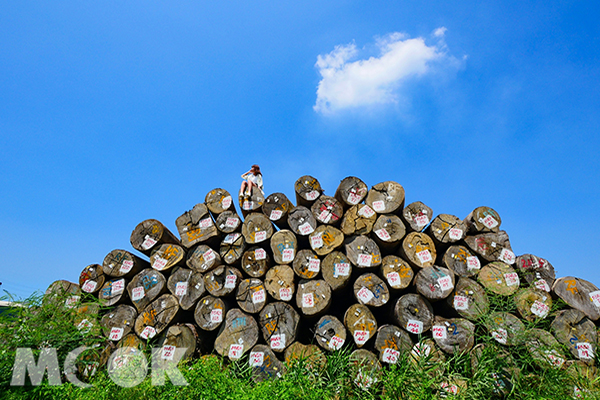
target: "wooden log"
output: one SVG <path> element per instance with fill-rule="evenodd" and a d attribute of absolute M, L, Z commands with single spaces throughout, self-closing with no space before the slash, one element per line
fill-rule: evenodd
<path fill-rule="evenodd" d="M 274 302 L 266 305 L 260 313 L 259 319 L 259 323 L 262 333 L 263 338 L 273 352 L 282 352 L 291 344 L 296 341 L 300 317 L 297 311 L 290 305 L 284 302 Z"/>
<path fill-rule="evenodd" d="M 196 328 L 193 324 L 185 323 L 170 326 L 160 337 L 154 346 L 154 350 L 152 355 L 154 364 L 164 368 L 168 368 L 170 362 L 175 359 L 179 359 L 179 362 L 192 358 L 200 348 L 202 344 Z"/>
<path fill-rule="evenodd" d="M 224 301 L 220 298 L 209 295 L 202 298 L 197 302 L 194 314 L 194 320 L 199 327 L 205 331 L 213 331 L 222 325 L 222 323 L 227 310 Z"/>
<path fill-rule="evenodd" d="M 287 198 L 285 194 L 277 192 L 270 195 L 266 198 L 262 208 L 262 211 L 267 218 L 279 228 L 284 229 L 288 228 L 287 220 L 289 211 L 294 207 L 291 201 Z"/>
<path fill-rule="evenodd" d="M 87 383 L 91 382 L 91 378 L 95 376 L 102 366 L 106 364 L 110 355 L 116 348 L 115 342 L 106 342 L 96 347 L 87 347 L 80 353 L 76 356 L 73 367 L 72 365 L 70 370 L 66 369 L 65 373 L 69 374 L 73 374 L 80 380 Z"/>
<path fill-rule="evenodd" d="M 414 276 L 414 272 L 408 263 L 400 257 L 392 255 L 390 255 L 383 258 L 380 270 L 381 276 L 385 278 L 391 291 L 404 289 L 408 287 L 412 281 Z"/>
<path fill-rule="evenodd" d="M 379 327 L 377 333 L 374 346 L 379 354 L 379 359 L 382 363 L 395 364 L 397 363 L 402 353 L 410 352 L 414 344 L 409 334 L 404 330 L 394 325 L 388 324 Z"/>
<path fill-rule="evenodd" d="M 362 349 L 356 349 L 350 355 L 349 360 L 350 372 L 352 380 L 358 387 L 364 390 L 367 390 L 380 381 L 382 377 L 381 365 L 376 355 L 368 350 Z"/>
<path fill-rule="evenodd" d="M 288 224 L 292 232 L 300 237 L 306 237 L 310 234 L 315 230 L 317 226 L 317 222 L 312 213 L 309 209 L 303 206 L 297 206 L 290 211 L 288 215 Z"/>
<path fill-rule="evenodd" d="M 199 203 L 194 206 L 192 210 L 184 212 L 183 214 L 176 219 L 176 224 L 181 240 L 181 244 L 188 249 L 196 244 L 201 243 L 218 236 L 218 231 L 206 205 L 202 203 Z"/>
<path fill-rule="evenodd" d="M 461 353 L 469 351 L 473 348 L 475 336 L 475 325 L 466 319 L 460 318 L 456 318 L 446 319 L 436 315 L 432 328 L 432 336 L 439 348 L 449 354 Z"/>
<path fill-rule="evenodd" d="M 79 286 L 83 292 L 92 294 L 97 293 L 104 284 L 105 280 L 105 276 L 102 267 L 98 264 L 92 264 L 85 267 L 81 273 L 79 279 Z"/>
<path fill-rule="evenodd" d="M 296 200 L 297 205 L 307 207 L 311 207 L 313 203 L 323 192 L 320 184 L 317 179 L 308 175 L 306 175 L 301 177 L 296 181 L 294 186 L 295 190 Z"/>
<path fill-rule="evenodd" d="M 383 280 L 373 273 L 365 273 L 357 278 L 353 286 L 353 292 L 355 297 L 360 304 L 362 304 L 374 307 L 380 307 L 387 303 L 390 298 L 389 289 Z"/>
<path fill-rule="evenodd" d="M 553 368 L 561 368 L 564 364 L 566 360 L 566 356 L 561 346 L 551 333 L 543 330 L 534 328 L 527 331 L 526 348 L 527 350 L 538 367 L 545 369 L 552 367 Z"/>
<path fill-rule="evenodd" d="M 344 324 L 353 339 L 356 346 L 360 348 L 364 346 L 368 341 L 376 335 L 378 325 L 376 319 L 370 310 L 366 305 L 358 304 L 354 304 L 347 309 L 344 315 Z"/>
<path fill-rule="evenodd" d="M 401 245 L 401 241 L 404 237 L 406 233 L 406 228 L 403 222 L 398 216 L 391 214 L 385 214 L 378 217 L 373 226 L 371 236 L 376 242 L 381 249 L 385 249 L 388 252 L 393 252 Z"/>
<path fill-rule="evenodd" d="M 251 375 L 252 380 L 256 383 L 269 379 L 281 378 L 283 373 L 285 372 L 285 367 L 283 363 L 278 360 L 274 352 L 268 346 L 261 344 L 257 344 L 251 350 L 249 356 L 249 366 L 252 368 Z"/>
<path fill-rule="evenodd" d="M 242 228 L 242 233 L 247 244 L 251 245 L 256 244 L 267 243 L 274 231 L 271 221 L 262 213 L 250 213 L 245 218 Z"/>
<path fill-rule="evenodd" d="M 225 211 L 218 215 L 216 222 L 216 226 L 219 231 L 223 234 L 229 234 L 236 231 L 241 227 L 242 223 L 241 219 L 238 214 L 234 211 Z"/>
<path fill-rule="evenodd" d="M 498 213 L 490 207 L 481 206 L 476 208 L 465 218 L 464 222 L 468 230 L 472 232 L 479 233 L 494 232 L 496 233 L 500 231 L 501 219 Z"/>
<path fill-rule="evenodd" d="M 267 271 L 265 279 L 265 288 L 270 296 L 277 301 L 284 301 L 289 302 L 293 297 L 295 292 L 294 275 L 293 269 L 287 265 L 277 265 Z"/>
<path fill-rule="evenodd" d="M 316 220 L 320 224 L 326 224 L 337 225 L 341 220 L 343 216 L 343 206 L 336 198 L 324 195 L 317 198 L 311 207 L 311 211 Z"/>
<path fill-rule="evenodd" d="M 510 244 L 508 236 L 505 231 L 500 231 L 497 233 L 485 233 L 472 236 L 466 236 L 464 240 L 473 251 L 487 261 L 501 261 L 511 265 L 515 263 L 515 257 Z"/>
<path fill-rule="evenodd" d="M 381 253 L 379 248 L 374 241 L 366 236 L 363 235 L 359 236 L 355 236 L 347 239 L 345 245 L 346 254 L 351 263 L 358 268 L 361 269 L 380 266 L 381 262 Z"/>
<path fill-rule="evenodd" d="M 398 326 L 413 334 L 420 334 L 431 329 L 434 317 L 433 309 L 428 300 L 419 294 L 409 293 L 400 297 L 395 303 L 393 311 L 393 317 Z"/>
<path fill-rule="evenodd" d="M 477 256 L 470 252 L 466 247 L 458 245 L 453 245 L 446 250 L 442 259 L 442 265 L 451 270 L 456 275 L 461 277 L 470 278 L 476 276 L 479 272 L 481 268 L 481 263 Z"/>
<path fill-rule="evenodd" d="M 163 274 L 156 270 L 151 268 L 148 268 L 143 270 L 132 278 L 132 280 L 128 283 L 126 288 L 129 296 L 133 304 L 139 312 L 143 311 L 151 302 L 165 292 L 166 292 L 166 280 Z"/>
<path fill-rule="evenodd" d="M 285 362 L 288 366 L 300 363 L 306 370 L 308 374 L 318 374 L 323 371 L 327 363 L 327 359 L 324 353 L 316 345 L 308 344 L 310 345 L 305 345 L 299 342 L 293 342 L 285 351 L 284 356 Z"/>
<path fill-rule="evenodd" d="M 287 264 L 292 263 L 298 250 L 298 245 L 296 237 L 292 231 L 288 230 L 281 230 L 275 233 L 274 233 L 271 239 L 270 244 L 275 263 L 280 264 Z"/>
<path fill-rule="evenodd" d="M 335 198 L 338 199 L 345 209 L 362 202 L 368 193 L 367 185 L 360 179 L 356 177 L 350 176 L 342 179 L 335 193 Z"/>
<path fill-rule="evenodd" d="M 327 310 L 331 304 L 332 299 L 330 286 L 323 280 L 317 279 L 307 281 L 300 281 L 296 294 L 296 304 L 304 316 L 316 316 L 327 311 Z"/>
<path fill-rule="evenodd" d="M 455 283 L 455 278 L 453 273 L 447 268 L 435 266 L 425 267 L 418 271 L 415 277 L 415 285 L 417 292 L 432 302 L 447 298 L 453 291 Z"/>
<path fill-rule="evenodd" d="M 265 275 L 271 264 L 271 258 L 265 248 L 257 246 L 253 246 L 244 252 L 241 263 L 242 271 L 251 277 L 255 278 L 259 278 Z"/>
<path fill-rule="evenodd" d="M 205 204 L 209 211 L 214 215 L 218 215 L 226 211 L 234 211 L 233 201 L 231 195 L 227 190 L 220 188 L 216 188 L 207 193 L 205 197 Z"/>
<path fill-rule="evenodd" d="M 347 256 L 343 253 L 339 251 L 333 251 L 327 255 L 321 264 L 321 273 L 323 278 L 330 286 L 333 291 L 336 291 L 346 287 L 350 280 L 352 273 L 352 266 Z"/>
<path fill-rule="evenodd" d="M 600 317 L 600 290 L 592 283 L 582 279 L 569 276 L 557 279 L 553 284 L 552 291 L 570 306 L 583 312 L 589 318 L 593 321 L 597 321 Z"/>
<path fill-rule="evenodd" d="M 222 263 L 222 260 L 220 254 L 206 244 L 200 244 L 192 249 L 187 256 L 186 265 L 192 270 L 203 274 L 215 268 Z"/>
<path fill-rule="evenodd" d="M 368 205 L 375 211 L 380 214 L 401 214 L 404 208 L 405 194 L 404 188 L 399 183 L 392 181 L 386 181 L 374 185 L 368 192 L 365 202 Z"/>
<path fill-rule="evenodd" d="M 104 274 L 110 277 L 115 277 L 119 278 L 124 277 L 129 279 L 142 270 L 146 268 L 150 268 L 149 262 L 125 250 L 116 249 L 109 252 L 103 261 L 102 267 Z"/>
<path fill-rule="evenodd" d="M 344 241 L 344 234 L 338 229 L 329 225 L 319 225 L 309 236 L 309 242 L 311 247 L 316 254 L 320 256 L 324 256 L 341 247 Z"/>
<path fill-rule="evenodd" d="M 552 306 L 552 299 L 549 293 L 533 288 L 523 288 L 518 291 L 514 297 L 514 300 L 518 313 L 520 317 L 530 322 L 534 322 L 545 318 L 549 313 Z"/>
<path fill-rule="evenodd" d="M 186 258 L 186 253 L 183 247 L 176 244 L 163 244 L 158 247 L 156 245 L 151 254 L 150 261 L 151 267 L 159 271 L 167 271 L 176 266 L 183 266 Z"/>
<path fill-rule="evenodd" d="M 234 267 L 222 265 L 204 275 L 204 282 L 206 290 L 212 295 L 218 297 L 228 296 L 234 293 L 239 284 L 242 279 L 242 274 L 238 269 Z"/>
<path fill-rule="evenodd" d="M 242 279 L 239 284 L 236 291 L 236 300 L 239 308 L 248 313 L 255 314 L 260 312 L 266 304 L 267 301 L 266 290 L 262 280 L 255 278 L 251 278 L 247 279 Z"/>
<path fill-rule="evenodd" d="M 569 376 L 569 377 L 575 381 L 574 389 L 578 389 L 580 391 L 574 390 L 575 395 L 579 394 L 583 391 L 582 389 L 593 385 L 597 381 L 598 375 L 598 370 L 596 366 L 590 363 L 583 362 L 582 360 L 567 360 L 565 363 L 565 371 Z"/>
<path fill-rule="evenodd" d="M 64 280 L 58 280 L 50 284 L 44 295 L 43 300 L 44 304 L 48 303 L 53 304 L 60 304 L 68 308 L 74 308 L 79 304 L 81 297 L 81 290 L 79 285 L 75 283 Z"/>
<path fill-rule="evenodd" d="M 164 243 L 181 244 L 174 234 L 170 231 L 160 222 L 154 219 L 148 219 L 138 224 L 133 231 L 130 238 L 130 242 L 133 248 L 150 257 L 150 255 L 155 246 L 159 246 Z"/>
<path fill-rule="evenodd" d="M 447 298 L 447 304 L 451 307 L 462 317 L 471 320 L 476 320 L 488 314 L 490 306 L 489 300 L 484 288 L 475 281 L 468 278 L 460 277 L 456 283 L 454 293 Z"/>
<path fill-rule="evenodd" d="M 427 234 L 419 232 L 411 232 L 403 239 L 400 254 L 412 267 L 420 268 L 433 266 L 437 256 L 437 252 L 433 241 Z"/>
<path fill-rule="evenodd" d="M 223 240 L 220 245 L 219 254 L 221 258 L 225 263 L 230 265 L 234 264 L 240 260 L 244 252 L 246 247 L 246 243 L 244 238 L 241 233 L 234 232 L 227 235 Z"/>
<path fill-rule="evenodd" d="M 164 294 L 153 301 L 139 314 L 135 321 L 134 327 L 135 333 L 143 339 L 150 339 L 159 334 L 168 327 L 175 318 L 180 310 L 179 303 L 176 297 L 170 294 Z"/>
<path fill-rule="evenodd" d="M 177 297 L 181 309 L 186 310 L 192 309 L 196 304 L 199 298 L 205 294 L 204 276 L 199 272 L 185 268 L 179 268 L 172 273 L 167 282 L 167 287 L 171 294 Z"/>
<path fill-rule="evenodd" d="M 412 231 L 421 232 L 430 222 L 431 218 L 433 218 L 433 213 L 432 209 L 421 202 L 417 201 L 412 203 L 405 207 L 403 211 L 401 216 L 407 225 Z"/>
<path fill-rule="evenodd" d="M 598 338 L 596 327 L 592 321 L 581 311 L 576 309 L 566 309 L 558 312 L 554 320 L 550 326 L 551 331 L 556 339 L 563 345 L 567 347 L 571 354 L 576 358 L 587 363 L 593 364 L 596 357 L 596 353 Z"/>
<path fill-rule="evenodd" d="M 225 322 L 222 326 L 220 331 L 215 341 L 214 348 L 217 353 L 223 357 L 227 356 L 231 360 L 236 360 L 240 358 L 254 346 L 258 342 L 259 329 L 256 321 L 252 316 L 241 311 L 240 309 L 235 308 L 228 311 L 226 315 Z"/>
<path fill-rule="evenodd" d="M 265 200 L 263 192 L 255 186 L 252 186 L 251 192 L 250 196 L 240 195 L 239 198 L 239 205 L 242 211 L 244 217 L 249 213 L 256 212 L 260 212 Z"/>
<path fill-rule="evenodd" d="M 499 261 L 485 265 L 479 272 L 478 277 L 479 282 L 488 290 L 503 296 L 509 296 L 514 294 L 520 287 L 520 279 L 514 269 L 509 265 Z"/>
<path fill-rule="evenodd" d="M 321 261 L 317 255 L 313 251 L 306 249 L 299 251 L 295 258 L 293 262 L 293 269 L 295 273 L 299 278 L 304 279 L 312 279 L 316 277 L 319 273 L 321 269 Z"/>
<path fill-rule="evenodd" d="M 125 302 L 128 298 L 125 289 L 127 282 L 125 278 L 119 278 L 115 279 L 106 281 L 98 293 L 98 297 L 102 305 L 106 307 L 112 306 L 121 303 Z"/>
<path fill-rule="evenodd" d="M 454 215 L 448 214 L 440 214 L 434 218 L 427 230 L 428 235 L 432 238 L 437 245 L 446 245 L 455 243 L 461 241 L 466 236 L 467 228 L 464 222 Z"/>
<path fill-rule="evenodd" d="M 368 205 L 362 204 L 358 204 L 349 208 L 344 214 L 340 227 L 342 231 L 346 236 L 361 235 L 366 235 L 372 232 L 375 223 L 377 219 L 377 215 Z"/>
<path fill-rule="evenodd" d="M 499 343 L 510 346 L 514 346 L 522 343 L 525 338 L 525 328 L 521 320 L 512 314 L 505 312 L 493 312 L 484 323 L 484 324 L 491 336 Z"/>
<path fill-rule="evenodd" d="M 347 337 L 347 331 L 343 323 L 337 318 L 331 315 L 323 315 L 315 325 L 314 332 L 314 340 L 319 346 L 325 350 L 332 351 L 339 350 L 345 344 Z"/>
<path fill-rule="evenodd" d="M 555 280 L 555 270 L 551 263 L 544 259 L 531 254 L 524 254 L 516 258 L 515 267 L 517 270 L 531 286 L 544 291 L 550 292 Z"/>

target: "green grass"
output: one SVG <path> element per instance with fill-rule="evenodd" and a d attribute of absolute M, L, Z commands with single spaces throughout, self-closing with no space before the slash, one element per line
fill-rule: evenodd
<path fill-rule="evenodd" d="M 40 386 L 12 387 L 10 383 L 16 347 L 32 348 L 36 357 L 44 346 L 57 348 L 61 368 L 68 351 L 85 344 L 91 346 L 105 342 L 98 331 L 81 332 L 75 327 L 76 311 L 47 302 L 43 304 L 39 296 L 25 300 L 26 307 L 14 309 L 13 313 L 0 315 L 0 399 L 140 399 L 175 398 L 214 399 L 400 399 L 437 399 L 444 393 L 441 387 L 444 382 L 458 382 L 463 385 L 459 395 L 446 398 L 467 399 L 489 399 L 501 394 L 510 399 L 572 399 L 575 384 L 588 391 L 583 398 L 600 398 L 596 380 L 572 376 L 563 370 L 537 367 L 524 345 L 509 347 L 496 344 L 478 322 L 477 341 L 486 345 L 480 356 L 477 367 L 473 368 L 470 354 L 447 356 L 444 362 L 433 363 L 431 359 L 423 359 L 416 363 L 411 360 L 410 353 L 403 354 L 396 365 L 386 366 L 379 372 L 373 385 L 367 389 L 362 389 L 355 383 L 356 371 L 349 363 L 351 349 L 346 347 L 328 356 L 326 365 L 321 371 L 310 367 L 310 360 L 301 360 L 289 366 L 281 378 L 255 383 L 246 357 L 234 363 L 213 355 L 183 362 L 179 367 L 189 386 L 175 386 L 167 380 L 164 386 L 153 386 L 149 375 L 140 385 L 130 388 L 120 387 L 112 381 L 105 370 L 101 370 L 90 380 L 91 388 L 81 388 L 67 382 L 59 386 L 49 386 L 46 377 Z M 511 305 L 502 299 L 490 299 L 500 309 L 510 309 Z M 528 326 L 548 329 L 549 321 L 545 320 Z M 500 385 L 504 371 L 513 371 L 511 380 L 506 377 Z M 499 357 L 502 351 L 511 352 L 509 357 Z"/>

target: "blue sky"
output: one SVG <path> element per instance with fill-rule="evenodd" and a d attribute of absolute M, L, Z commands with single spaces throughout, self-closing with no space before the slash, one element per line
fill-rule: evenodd
<path fill-rule="evenodd" d="M 145 218 L 157 218 L 175 232 L 175 218 L 204 199 L 206 193 L 217 186 L 236 193 L 241 175 L 254 163 L 261 164 L 267 193 L 281 191 L 293 198 L 293 183 L 304 174 L 316 176 L 330 196 L 344 176 L 357 175 L 370 186 L 391 179 L 405 186 L 407 202 L 420 200 L 432 207 L 434 214 L 449 213 L 463 218 L 476 206 L 487 205 L 499 211 L 516 254 L 532 253 L 550 260 L 559 276 L 574 275 L 600 285 L 600 248 L 597 243 L 599 165 L 597 156 L 600 101 L 600 45 L 598 7 L 591 2 L 513 1 L 491 4 L 470 1 L 456 2 L 279 1 L 69 2 L 7 2 L 0 12 L 0 212 L 0 239 L 3 255 L 0 269 L 1 288 L 22 298 L 60 278 L 75 281 L 86 264 L 101 263 L 105 255 L 115 248 L 131 249 L 129 237 L 134 227 Z"/>

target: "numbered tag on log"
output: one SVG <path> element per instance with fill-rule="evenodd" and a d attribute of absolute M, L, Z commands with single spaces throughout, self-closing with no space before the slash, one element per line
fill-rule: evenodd
<path fill-rule="evenodd" d="M 124 274 L 128 273 L 133 268 L 134 264 L 135 263 L 131 260 L 124 260 L 121 266 L 119 271 Z"/>
<path fill-rule="evenodd" d="M 347 263 L 336 263 L 338 264 L 334 264 L 334 277 L 341 276 L 348 276 L 350 271 L 350 265 Z"/>
<path fill-rule="evenodd" d="M 188 282 L 186 281 L 184 282 L 178 282 L 176 285 L 175 295 L 178 296 L 184 296 L 187 292 L 188 286 Z"/>
<path fill-rule="evenodd" d="M 401 284 L 401 280 L 399 275 L 398 272 L 391 272 L 386 275 L 386 277 L 388 282 L 390 286 L 395 287 L 400 286 Z"/>
<path fill-rule="evenodd" d="M 475 269 L 479 270 L 481 267 L 480 261 L 479 261 L 478 257 L 474 256 L 471 256 L 467 257 L 467 269 L 470 270 L 475 270 Z"/>
<path fill-rule="evenodd" d="M 383 212 L 385 209 L 385 205 L 384 201 L 380 201 L 374 201 L 373 204 L 373 209 L 377 212 Z"/>
<path fill-rule="evenodd" d="M 313 293 L 304 293 L 302 296 L 302 307 L 307 308 L 315 307 L 314 306 L 314 300 Z"/>
<path fill-rule="evenodd" d="M 244 346 L 241 344 L 232 344 L 229 349 L 228 356 L 229 358 L 233 360 L 241 358 L 241 357 L 243 353 Z"/>
<path fill-rule="evenodd" d="M 360 266 L 364 266 L 368 267 L 371 266 L 372 260 L 372 255 L 368 254 L 359 254 L 358 257 L 357 264 Z"/>
<path fill-rule="evenodd" d="M 154 327 L 150 326 L 146 326 L 139 336 L 143 338 L 144 339 L 148 339 L 152 338 L 156 335 L 156 331 Z"/>
<path fill-rule="evenodd" d="M 357 297 L 364 303 L 368 303 L 370 300 L 374 298 L 373 294 L 370 290 L 363 286 L 357 293 Z"/>
<path fill-rule="evenodd" d="M 282 261 L 285 262 L 289 262 L 293 261 L 295 255 L 294 253 L 294 249 L 284 249 L 282 253 Z"/>
<path fill-rule="evenodd" d="M 345 341 L 345 340 L 341 338 L 336 335 L 334 335 L 330 340 L 328 343 L 329 348 L 336 350 L 340 349 L 343 345 Z"/>
<path fill-rule="evenodd" d="M 411 333 L 416 334 L 421 334 L 423 331 L 423 322 L 418 320 L 408 320 L 406 327 L 406 330 Z"/>
<path fill-rule="evenodd" d="M 449 230 L 449 236 L 451 240 L 458 240 L 462 239 L 463 232 L 461 229 L 455 228 L 453 228 Z"/>
<path fill-rule="evenodd" d="M 281 210 L 272 210 L 270 214 L 270 215 L 269 219 L 273 221 L 279 220 L 282 217 L 283 213 Z"/>
<path fill-rule="evenodd" d="M 252 300 L 253 304 L 258 304 L 256 303 L 264 302 L 266 299 L 265 293 L 264 289 L 262 289 L 255 291 L 252 295 Z"/>
<path fill-rule="evenodd" d="M 255 232 L 255 242 L 261 242 L 267 239 L 267 232 L 265 231 L 257 231 L 259 232 Z"/>
<path fill-rule="evenodd" d="M 279 296 L 282 301 L 287 301 L 291 300 L 292 296 L 292 289 L 288 287 L 286 288 L 280 288 L 279 291 Z"/>
<path fill-rule="evenodd" d="M 211 323 L 220 323 L 222 322 L 223 314 L 223 310 L 221 309 L 213 309 L 212 311 L 211 309 L 210 317 Z"/>
<path fill-rule="evenodd" d="M 469 298 L 465 296 L 455 295 L 454 298 L 453 304 L 455 309 L 458 310 L 468 310 L 469 306 L 468 304 L 469 302 Z"/>
<path fill-rule="evenodd" d="M 317 274 L 320 270 L 320 260 L 318 259 L 310 259 L 309 262 L 308 267 L 308 271 L 313 272 L 317 272 Z"/>
<path fill-rule="evenodd" d="M 116 327 L 112 327 L 109 335 L 109 339 L 113 341 L 118 341 L 122 338 L 124 330 L 123 328 Z"/>
<path fill-rule="evenodd" d="M 386 229 L 382 228 L 383 229 L 376 230 L 375 233 L 381 240 L 388 241 L 392 238 L 391 237 L 387 231 Z"/>
<path fill-rule="evenodd" d="M 264 352 L 251 352 L 250 355 L 249 361 L 249 365 L 252 367 L 259 367 L 263 365 L 264 361 Z"/>
<path fill-rule="evenodd" d="M 586 360 L 590 360 L 594 358 L 594 353 L 591 344 L 586 342 L 581 342 L 576 344 L 579 359 Z"/>
<path fill-rule="evenodd" d="M 549 312 L 549 307 L 545 304 L 537 300 L 535 300 L 530 309 L 533 314 L 542 318 L 545 318 Z"/>
<path fill-rule="evenodd" d="M 311 238 L 311 247 L 314 249 L 318 249 L 322 247 L 323 247 L 323 240 L 322 235 L 317 235 L 312 237 Z"/>
<path fill-rule="evenodd" d="M 517 287 L 520 283 L 519 279 L 518 274 L 513 272 L 514 273 L 508 273 L 504 274 L 504 276 L 506 283 L 507 286 L 512 286 L 517 285 Z"/>
<path fill-rule="evenodd" d="M 430 252 L 426 249 L 421 251 L 416 254 L 421 264 L 424 264 L 432 261 L 432 257 Z"/>
<path fill-rule="evenodd" d="M 176 346 L 170 345 L 166 345 L 162 347 L 161 358 L 167 360 L 173 360 L 176 348 Z"/>
<path fill-rule="evenodd" d="M 422 228 L 429 224 L 429 219 L 427 215 L 419 215 L 414 218 L 415 224 L 416 224 L 418 228 Z"/>
<path fill-rule="evenodd" d="M 266 252 L 264 249 L 260 248 L 257 249 L 256 248 L 254 252 L 255 256 L 255 260 L 262 260 L 266 259 Z"/>
<path fill-rule="evenodd" d="M 370 336 L 370 335 L 369 331 L 357 330 L 359 331 L 354 331 L 354 334 L 353 334 L 355 342 L 359 345 L 364 345 L 368 340 Z"/>
<path fill-rule="evenodd" d="M 270 347 L 273 349 L 285 349 L 285 334 L 281 334 L 279 335 L 272 335 L 270 339 Z"/>
<path fill-rule="evenodd" d="M 442 277 L 437 279 L 439 280 L 437 280 L 441 290 L 443 291 L 450 290 L 453 288 L 452 279 L 450 276 L 446 276 Z"/>
<path fill-rule="evenodd" d="M 447 330 L 445 326 L 443 325 L 437 325 L 432 327 L 432 334 L 434 339 L 447 339 Z"/>
<path fill-rule="evenodd" d="M 399 356 L 399 351 L 389 348 L 385 348 L 383 352 L 382 359 L 382 361 L 388 363 L 392 364 L 396 364 L 398 360 Z"/>
<path fill-rule="evenodd" d="M 145 296 L 144 287 L 142 286 L 138 287 L 136 287 L 132 289 L 132 293 L 131 297 L 132 301 L 137 301 L 141 299 Z"/>
<path fill-rule="evenodd" d="M 231 206 L 232 202 L 232 200 L 231 196 L 227 196 L 223 198 L 222 203 L 222 207 L 223 209 L 227 209 Z"/>
<path fill-rule="evenodd" d="M 506 344 L 508 339 L 508 333 L 506 329 L 501 328 L 497 328 L 497 329 L 491 332 L 492 337 L 497 341 L 502 344 Z"/>
<path fill-rule="evenodd" d="M 237 279 L 237 276 L 235 275 L 227 275 L 226 278 L 224 287 L 227 288 L 235 288 Z"/>

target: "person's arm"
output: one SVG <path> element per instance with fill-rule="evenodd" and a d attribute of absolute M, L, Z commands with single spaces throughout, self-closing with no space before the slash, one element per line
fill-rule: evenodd
<path fill-rule="evenodd" d="M 250 171 L 247 172 L 241 175 L 242 179 L 247 179 L 248 175 L 252 172 Z"/>

